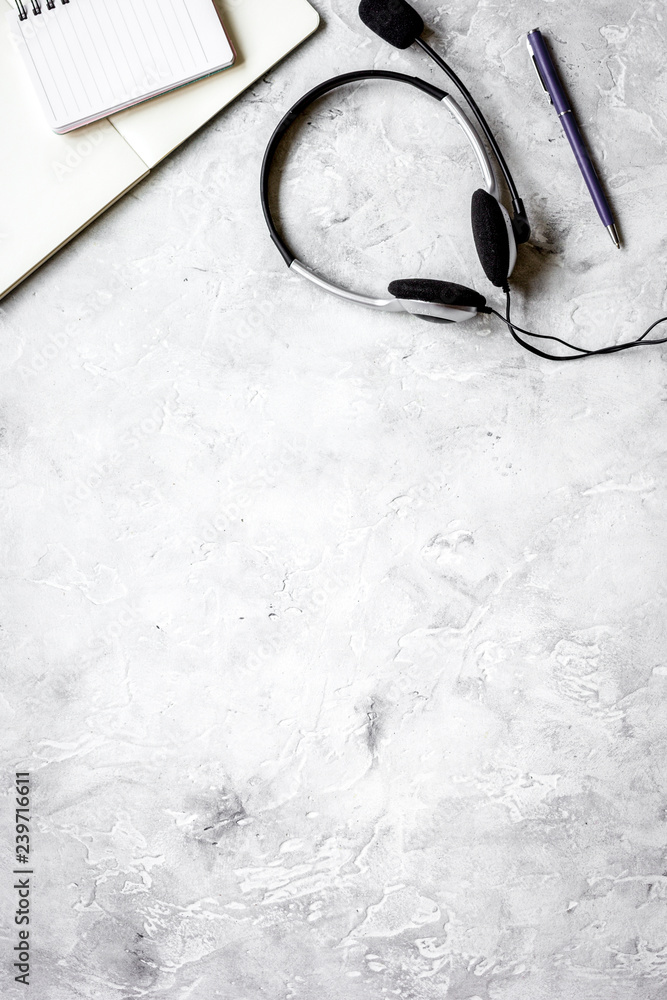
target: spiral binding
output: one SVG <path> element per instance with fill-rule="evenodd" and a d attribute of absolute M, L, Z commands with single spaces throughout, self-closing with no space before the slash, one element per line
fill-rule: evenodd
<path fill-rule="evenodd" d="M 18 10 L 19 20 L 24 22 L 28 17 L 28 11 L 22 0 L 15 0 L 16 6 Z M 30 0 L 33 15 L 38 15 L 42 13 L 42 0 Z M 56 0 L 46 0 L 46 9 L 51 10 L 56 7 Z M 71 0 L 60 0 L 61 5 L 68 4 Z"/>

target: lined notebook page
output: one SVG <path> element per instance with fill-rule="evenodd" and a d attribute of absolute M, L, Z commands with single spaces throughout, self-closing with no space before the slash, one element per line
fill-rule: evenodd
<path fill-rule="evenodd" d="M 212 0 L 51 0 L 51 8 L 42 0 L 40 14 L 33 13 L 32 3 L 25 3 L 26 17 L 14 21 L 19 44 L 51 125 L 57 131 L 64 131 L 122 109 L 149 97 L 159 94 L 231 65 L 234 55 Z"/>

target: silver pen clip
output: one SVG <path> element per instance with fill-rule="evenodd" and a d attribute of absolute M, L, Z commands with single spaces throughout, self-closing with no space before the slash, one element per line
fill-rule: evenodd
<path fill-rule="evenodd" d="M 541 85 L 544 91 L 547 95 L 549 97 L 550 103 L 553 103 L 552 99 L 547 87 L 538 67 L 536 59 L 528 38 L 526 39 L 527 46 L 534 69 Z"/>
<path fill-rule="evenodd" d="M 548 90 L 539 69 L 534 55 L 531 52 L 531 60 L 532 62 L 539 80 L 544 91 L 548 94 Z"/>

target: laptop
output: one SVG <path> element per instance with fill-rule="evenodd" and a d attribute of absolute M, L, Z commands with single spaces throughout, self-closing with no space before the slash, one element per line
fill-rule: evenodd
<path fill-rule="evenodd" d="M 317 29 L 320 17 L 307 0 L 220 0 L 219 11 L 237 57 L 232 68 L 63 135 L 50 130 L 29 75 L 10 35 L 11 23 L 4 10 L 17 12 L 9 0 L 0 0 L 0 233 L 0 299 L 143 178 L 160 161 Z"/>

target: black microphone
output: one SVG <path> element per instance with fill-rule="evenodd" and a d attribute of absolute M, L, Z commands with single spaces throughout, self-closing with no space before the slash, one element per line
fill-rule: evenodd
<path fill-rule="evenodd" d="M 363 23 L 386 42 L 400 49 L 405 49 L 412 45 L 421 34 L 424 29 L 424 24 L 418 13 L 404 0 L 361 0 L 359 7 L 359 16 Z"/>

